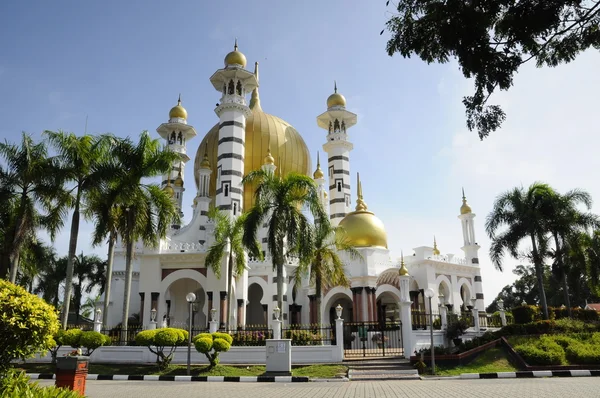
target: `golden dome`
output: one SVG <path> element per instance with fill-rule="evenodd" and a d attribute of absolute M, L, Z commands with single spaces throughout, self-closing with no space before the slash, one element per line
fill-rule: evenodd
<path fill-rule="evenodd" d="M 401 260 L 401 266 L 399 270 L 399 275 L 402 276 L 409 276 L 409 273 L 407 268 L 406 268 L 403 256 L 403 254 L 402 253 Z"/>
<path fill-rule="evenodd" d="M 267 154 L 267 155 L 264 159 L 264 164 L 269 165 L 274 165 L 274 158 L 271 153 L 270 149 L 269 147 Z"/>
<path fill-rule="evenodd" d="M 200 164 L 200 168 L 205 169 L 211 169 L 209 158 L 207 153 L 206 152 Z"/>
<path fill-rule="evenodd" d="M 250 106 L 252 113 L 246 120 L 245 137 L 244 173 L 260 169 L 270 149 L 272 156 L 278 160 L 278 171 L 284 175 L 290 172 L 295 172 L 310 176 L 311 168 L 310 153 L 302 137 L 290 124 L 275 116 L 263 112 L 260 103 L 258 89 L 254 89 Z M 218 122 L 204 137 L 199 147 L 206 146 L 211 165 L 217 165 L 219 126 Z M 245 187 L 244 192 L 244 210 L 250 209 L 254 202 L 255 187 Z M 199 175 L 198 171 L 201 163 L 203 150 L 196 153 L 194 169 L 195 180 L 197 188 L 199 184 Z M 216 196 L 216 172 L 210 175 L 209 195 L 212 199 Z"/>
<path fill-rule="evenodd" d="M 225 66 L 234 65 L 241 65 L 243 69 L 244 68 L 246 67 L 247 61 L 245 55 L 239 51 L 238 52 L 237 40 L 238 39 L 236 39 L 234 47 L 234 51 L 231 52 L 227 54 L 224 60 L 224 62 Z"/>
<path fill-rule="evenodd" d="M 177 187 L 181 187 L 185 184 L 184 183 L 182 176 L 181 169 L 182 166 L 180 164 L 180 169 L 178 173 L 178 175 L 174 182 L 174 185 Z"/>
<path fill-rule="evenodd" d="M 435 255 L 439 255 L 441 254 L 437 246 L 437 244 L 435 236 L 434 235 L 434 239 L 433 254 Z"/>
<path fill-rule="evenodd" d="M 346 101 L 345 97 L 341 94 L 337 93 L 337 85 L 334 81 L 334 93 L 329 96 L 327 100 L 327 107 L 330 108 L 336 106 L 340 106 L 345 107 L 346 105 Z"/>
<path fill-rule="evenodd" d="M 463 190 L 462 205 L 460 208 L 460 215 L 469 214 L 472 212 L 471 208 L 467 203 L 467 201 L 464 192 L 464 188 Z"/>
<path fill-rule="evenodd" d="M 171 109 L 169 113 L 169 117 L 170 119 L 175 118 L 179 118 L 187 120 L 187 113 L 186 109 L 182 106 L 181 105 L 181 100 L 179 95 L 178 104 L 172 108 Z"/>
<path fill-rule="evenodd" d="M 167 193 L 170 197 L 173 197 L 175 193 L 173 188 L 172 188 L 170 184 L 167 184 L 163 189 L 163 191 Z"/>
<path fill-rule="evenodd" d="M 387 234 L 383 222 L 371 212 L 367 211 L 367 206 L 362 197 L 362 187 L 359 178 L 357 184 L 358 196 L 356 210 L 350 213 L 343 218 L 339 225 L 344 228 L 347 234 L 349 242 L 352 246 L 359 247 L 380 247 L 387 248 Z"/>
<path fill-rule="evenodd" d="M 313 174 L 314 179 L 320 179 L 324 177 L 324 174 L 321 168 L 320 169 L 319 151 L 317 154 L 317 167 L 314 173 Z"/>

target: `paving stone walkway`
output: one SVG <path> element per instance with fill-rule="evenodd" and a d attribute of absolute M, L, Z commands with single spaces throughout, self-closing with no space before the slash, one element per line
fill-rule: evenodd
<path fill-rule="evenodd" d="M 365 381 L 324 383 L 319 382 L 287 384 L 271 383 L 216 383 L 184 382 L 144 382 L 122 381 L 87 381 L 87 394 L 88 398 L 137 397 L 149 398 L 226 397 L 263 398 L 280 398 L 284 396 L 298 398 L 326 397 L 331 398 L 349 397 L 354 398 L 394 398 L 398 397 L 415 398 L 427 397 L 462 398 L 502 398 L 523 397 L 600 398 L 600 379 L 592 377 L 576 378 L 462 380 L 458 379 L 448 380 L 410 381 Z M 42 380 L 40 385 L 53 385 L 51 380 Z"/>

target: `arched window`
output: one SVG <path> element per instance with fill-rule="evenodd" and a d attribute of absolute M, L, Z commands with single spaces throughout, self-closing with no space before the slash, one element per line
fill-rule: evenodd
<path fill-rule="evenodd" d="M 169 144 L 173 144 L 175 143 L 176 135 L 175 137 L 175 132 L 173 131 L 171 135 L 169 140 Z"/>
<path fill-rule="evenodd" d="M 345 133 L 346 132 L 346 128 L 345 123 L 346 122 L 342 121 L 341 126 L 342 133 L 343 132 Z"/>
<path fill-rule="evenodd" d="M 224 187 L 224 196 L 227 197 L 229 192 L 229 187 L 230 186 L 226 185 Z"/>
<path fill-rule="evenodd" d="M 229 95 L 233 95 L 234 93 L 234 85 L 233 80 L 230 80 L 229 84 L 228 85 L 228 93 Z"/>
<path fill-rule="evenodd" d="M 177 140 L 180 145 L 182 145 L 182 135 L 181 131 L 180 131 L 177 137 Z"/>
<path fill-rule="evenodd" d="M 241 81 L 238 80 L 236 87 L 236 90 L 237 94 L 241 96 L 242 94 L 242 86 Z"/>
<path fill-rule="evenodd" d="M 342 185 L 341 182 L 338 182 L 337 185 L 337 191 L 340 192 L 341 192 Z"/>
<path fill-rule="evenodd" d="M 332 133 L 332 123 L 330 120 L 329 125 L 329 127 L 328 132 L 331 133 Z"/>
<path fill-rule="evenodd" d="M 233 215 L 236 215 L 237 207 L 237 203 L 234 203 L 233 206 Z"/>
<path fill-rule="evenodd" d="M 340 125 L 338 119 L 335 119 L 334 124 L 334 132 L 339 132 L 340 130 Z"/>

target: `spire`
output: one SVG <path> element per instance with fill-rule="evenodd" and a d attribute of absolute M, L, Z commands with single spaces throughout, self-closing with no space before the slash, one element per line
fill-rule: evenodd
<path fill-rule="evenodd" d="M 437 256 L 440 255 L 440 252 L 437 246 L 437 244 L 436 239 L 434 234 L 434 241 L 433 250 L 433 254 Z"/>
<path fill-rule="evenodd" d="M 366 211 L 367 209 L 367 204 L 363 201 L 362 186 L 360 179 L 359 173 L 357 173 L 357 204 L 355 210 L 358 211 Z"/>
<path fill-rule="evenodd" d="M 237 37 L 235 38 L 234 47 L 234 51 L 237 51 L 238 50 Z"/>
<path fill-rule="evenodd" d="M 205 151 L 203 159 L 200 166 L 203 169 L 211 169 L 210 164 L 210 162 L 208 156 L 208 142 L 206 142 L 205 147 Z"/>
<path fill-rule="evenodd" d="M 317 153 L 317 167 L 313 175 L 314 179 L 322 179 L 324 176 L 324 174 L 320 167 L 319 150 Z"/>
<path fill-rule="evenodd" d="M 182 171 L 183 163 L 180 161 L 179 169 L 177 177 L 175 180 L 174 185 L 178 187 L 182 187 L 183 185 Z"/>
<path fill-rule="evenodd" d="M 178 105 L 181 105 L 181 95 L 179 92 L 178 101 Z"/>
<path fill-rule="evenodd" d="M 399 275 L 402 276 L 409 276 L 409 274 L 404 262 L 403 251 L 401 251 L 401 266 L 399 271 Z"/>
<path fill-rule="evenodd" d="M 334 82 L 334 93 L 337 93 L 337 84 L 335 79 Z"/>
<path fill-rule="evenodd" d="M 254 111 L 255 110 L 259 112 L 262 112 L 260 101 L 259 93 L 258 89 L 258 85 L 257 86 L 252 92 L 249 108 Z M 254 74 L 258 83 L 259 79 L 258 62 L 255 62 L 255 65 Z"/>
<path fill-rule="evenodd" d="M 274 165 L 274 158 L 271 153 L 270 149 L 270 145 L 269 144 L 267 155 L 264 159 L 264 164 L 269 165 Z"/>
<path fill-rule="evenodd" d="M 468 205 L 464 190 L 464 188 L 462 188 L 462 205 L 460 209 L 461 216 L 462 215 L 471 213 L 472 211 L 469 205 Z"/>

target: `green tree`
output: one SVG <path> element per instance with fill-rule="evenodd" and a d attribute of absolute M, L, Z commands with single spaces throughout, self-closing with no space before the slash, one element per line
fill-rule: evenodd
<path fill-rule="evenodd" d="M 496 198 L 493 209 L 486 219 L 486 231 L 492 242 L 490 249 L 490 256 L 494 266 L 502 272 L 502 263 L 505 251 L 517 259 L 521 257 L 518 248 L 522 241 L 529 240 L 532 246 L 531 251 L 531 259 L 535 268 L 540 297 L 540 304 L 543 310 L 545 319 L 548 319 L 548 311 L 544 285 L 544 262 L 547 232 L 544 215 L 544 211 L 556 193 L 551 187 L 546 184 L 536 182 L 526 190 L 522 187 L 511 190 L 501 194 Z M 506 227 L 503 231 L 499 232 L 502 227 Z"/>
<path fill-rule="evenodd" d="M 105 181 L 113 177 L 114 170 L 97 166 L 104 165 L 101 159 L 109 155 L 101 138 L 88 135 L 79 137 L 72 133 L 45 131 L 45 134 L 58 153 L 56 157 L 62 179 L 68 185 L 67 190 L 70 200 L 66 203 L 73 209 L 67 259 L 67 270 L 63 303 L 63 310 L 61 316 L 62 327 L 66 330 L 72 289 L 72 283 L 79 230 L 80 219 L 82 209 L 85 205 L 86 195 Z"/>
<path fill-rule="evenodd" d="M 0 143 L 0 156 L 5 160 L 5 166 L 0 169 L 0 195 L 3 205 L 2 215 L 0 221 L 2 228 L 0 234 L 2 238 L 0 258 L 0 277 L 5 278 L 10 268 L 10 280 L 14 283 L 17 277 L 20 255 L 25 244 L 34 240 L 36 230 L 43 229 L 47 230 L 52 240 L 63 224 L 64 208 L 60 205 L 65 199 L 61 186 L 61 181 L 56 176 L 55 162 L 47 156 L 47 146 L 42 142 L 36 144 L 30 135 L 23 132 L 19 146 L 8 142 Z"/>
<path fill-rule="evenodd" d="M 337 286 L 350 287 L 350 282 L 346 275 L 343 262 L 339 255 L 340 251 L 344 253 L 352 259 L 363 259 L 360 254 L 350 243 L 343 227 L 333 227 L 329 221 L 325 218 L 315 224 L 314 243 L 313 249 L 311 255 L 303 258 L 296 270 L 294 278 L 296 286 L 300 284 L 303 275 L 308 275 L 310 284 L 315 287 L 315 291 L 317 314 L 317 324 L 322 324 L 322 318 L 321 309 L 322 290 L 327 286 L 332 287 Z"/>
<path fill-rule="evenodd" d="M 600 49 L 600 0 L 538 0 L 524 1 L 502 0 L 397 0 L 397 12 L 385 23 L 392 36 L 387 43 L 387 52 L 390 56 L 399 52 L 404 58 L 415 54 L 427 63 L 445 63 L 455 57 L 465 78 L 474 78 L 475 93 L 462 99 L 466 109 L 468 130 L 476 130 L 482 139 L 498 128 L 505 119 L 505 114 L 498 105 L 487 105 L 488 100 L 496 89 L 507 90 L 513 85 L 513 78 L 523 64 L 533 60 L 538 67 L 546 66 L 552 67 L 573 61 L 580 53 L 590 48 Z"/>
<path fill-rule="evenodd" d="M 94 286 L 103 286 L 104 279 L 98 280 L 98 278 L 102 276 L 106 266 L 106 262 L 102 260 L 96 255 L 85 255 L 82 253 L 74 258 L 74 275 L 77 281 L 73 283 L 73 296 L 72 298 L 74 306 L 75 322 L 79 323 L 81 313 L 83 297 L 84 292 L 90 294 Z"/>
<path fill-rule="evenodd" d="M 147 131 L 143 131 L 137 143 L 133 143 L 130 139 L 119 140 L 112 152 L 119 163 L 121 171 L 114 178 L 116 182 L 111 188 L 107 199 L 107 203 L 118 203 L 123 211 L 123 216 L 119 220 L 117 228 L 126 248 L 126 268 L 122 322 L 122 329 L 127 331 L 129 316 L 129 308 L 135 243 L 140 241 L 149 247 L 156 247 L 161 239 L 165 237 L 170 226 L 179 220 L 179 211 L 173 199 L 156 184 L 150 183 L 146 179 L 166 174 L 170 170 L 173 162 L 180 160 L 180 155 L 162 147 L 159 139 L 152 139 Z"/>
<path fill-rule="evenodd" d="M 48 257 L 47 262 L 40 264 L 40 268 L 38 276 L 39 282 L 34 290 L 34 294 L 41 295 L 43 299 L 53 305 L 54 307 L 59 308 L 61 303 L 60 296 L 60 290 L 66 279 L 66 261 L 60 261 L 56 258 L 56 254 L 54 250 L 52 250 L 52 254 Z"/>
<path fill-rule="evenodd" d="M 246 247 L 243 241 L 244 224 L 246 221 L 246 214 L 243 214 L 238 217 L 234 217 L 213 207 L 208 214 L 208 218 L 214 221 L 215 225 L 214 236 L 215 241 L 208 251 L 205 262 L 207 268 L 211 268 L 217 277 L 220 279 L 222 258 L 226 255 L 228 256 L 227 267 L 228 293 L 228 300 L 225 329 L 228 330 L 230 325 L 233 288 L 235 280 L 234 275 L 241 276 L 245 270 L 246 262 Z M 250 251 L 254 253 L 260 253 L 260 246 L 255 239 L 253 247 L 250 247 Z"/>
<path fill-rule="evenodd" d="M 283 177 L 275 173 L 260 169 L 249 173 L 242 181 L 245 185 L 256 183 L 255 204 L 248 212 L 244 231 L 243 240 L 247 247 L 251 247 L 256 240 L 257 230 L 267 224 L 267 236 L 268 248 L 277 277 L 277 306 L 283 310 L 283 276 L 285 260 L 291 252 L 298 257 L 301 263 L 306 262 L 306 258 L 311 257 L 314 246 L 314 235 L 310 220 L 302 211 L 306 206 L 313 215 L 315 220 L 325 219 L 326 215 L 320 202 L 314 181 L 308 176 L 295 173 L 290 173 Z M 259 257 L 259 253 L 252 253 L 255 257 Z"/>

